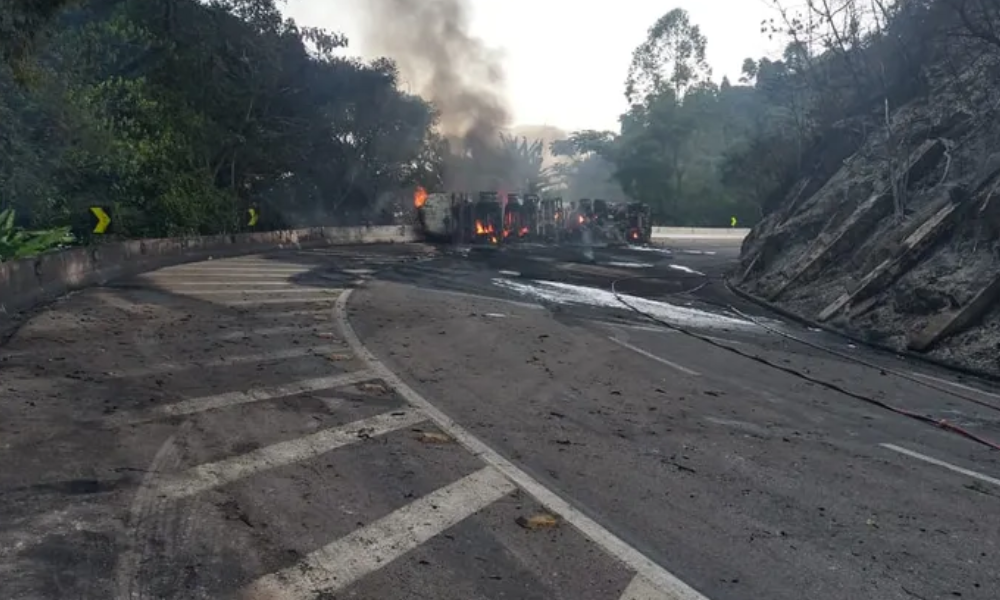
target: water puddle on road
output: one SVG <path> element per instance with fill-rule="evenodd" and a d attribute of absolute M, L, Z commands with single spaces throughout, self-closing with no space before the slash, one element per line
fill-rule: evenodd
<path fill-rule="evenodd" d="M 648 263 L 631 262 L 621 261 L 610 261 L 612 262 L 603 263 L 608 266 L 624 268 L 643 269 L 649 268 L 653 268 L 655 265 Z"/>
<path fill-rule="evenodd" d="M 704 276 L 705 274 L 690 268 L 683 265 L 675 264 L 670 264 L 669 268 L 679 271 L 700 276 Z"/>
<path fill-rule="evenodd" d="M 611 291 L 557 282 L 539 280 L 528 282 L 519 282 L 503 279 L 493 279 L 494 285 L 534 299 L 562 304 L 587 305 L 597 307 L 630 310 L 619 299 L 619 297 L 636 309 L 650 316 L 678 326 L 688 326 L 704 328 L 732 328 L 751 329 L 759 327 L 753 322 L 693 308 L 685 307 L 625 294 L 614 295 Z"/>

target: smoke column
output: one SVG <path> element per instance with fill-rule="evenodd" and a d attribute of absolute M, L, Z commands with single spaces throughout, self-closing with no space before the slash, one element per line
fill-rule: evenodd
<path fill-rule="evenodd" d="M 470 32 L 468 0 L 368 0 L 357 4 L 363 15 L 363 44 L 367 54 L 391 57 L 397 64 L 404 82 L 409 84 L 411 90 L 435 105 L 440 114 L 440 131 L 449 141 L 455 155 L 449 163 L 448 185 L 457 190 L 497 189 L 505 178 L 505 161 L 498 149 L 498 136 L 510 123 L 510 114 L 505 95 L 505 78 L 500 57 Z"/>

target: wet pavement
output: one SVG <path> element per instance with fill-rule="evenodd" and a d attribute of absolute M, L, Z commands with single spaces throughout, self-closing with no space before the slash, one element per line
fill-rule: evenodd
<path fill-rule="evenodd" d="M 0 597 L 16 599 L 423 598 L 705 599 L 996 598 L 1000 525 L 992 518 L 1000 492 L 1000 467 L 994 450 L 914 416 L 943 419 L 983 438 L 1000 439 L 1000 395 L 987 385 L 855 347 L 839 338 L 792 325 L 732 297 L 721 282 L 739 251 L 733 244 L 695 240 L 664 248 L 443 248 L 409 245 L 304 250 L 180 265 L 70 296 L 34 315 L 0 351 L 0 535 Z"/>

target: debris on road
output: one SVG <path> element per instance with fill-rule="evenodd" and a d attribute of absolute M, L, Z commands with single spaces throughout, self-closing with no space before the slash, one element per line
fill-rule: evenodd
<path fill-rule="evenodd" d="M 548 513 L 539 513 L 526 518 L 522 516 L 517 518 L 515 522 L 524 529 L 531 530 L 539 530 L 557 528 L 560 522 L 559 518 L 555 515 Z"/>
<path fill-rule="evenodd" d="M 356 385 L 358 390 L 368 393 L 381 394 L 385 394 L 389 393 L 389 388 L 384 383 L 378 382 L 363 382 Z"/>
<path fill-rule="evenodd" d="M 419 442 L 430 444 L 448 444 L 454 442 L 453 438 L 444 434 L 435 432 L 419 432 L 417 438 Z"/>

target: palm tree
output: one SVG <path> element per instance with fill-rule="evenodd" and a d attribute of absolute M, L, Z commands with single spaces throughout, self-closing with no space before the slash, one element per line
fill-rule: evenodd
<path fill-rule="evenodd" d="M 518 137 L 501 133 L 500 137 L 502 154 L 507 162 L 507 180 L 519 192 L 529 194 L 538 194 L 551 185 L 551 181 L 547 170 L 543 168 L 543 158 L 544 144 L 542 140 L 535 140 L 529 143 L 526 137 Z"/>

